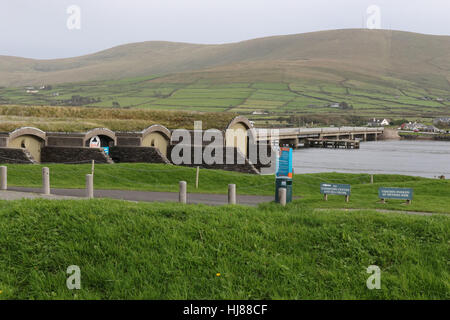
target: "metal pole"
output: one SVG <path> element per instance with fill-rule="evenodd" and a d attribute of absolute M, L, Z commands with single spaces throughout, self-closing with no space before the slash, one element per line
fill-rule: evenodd
<path fill-rule="evenodd" d="M 179 184 L 179 202 L 185 204 L 187 201 L 187 182 L 185 181 L 180 181 Z"/>
<path fill-rule="evenodd" d="M 0 181 L 1 179 L 0 188 L 2 190 L 7 190 L 7 167 L 5 166 L 1 166 L 0 169 Z"/>
<path fill-rule="evenodd" d="M 228 203 L 233 205 L 236 204 L 236 185 L 234 184 L 229 184 L 228 187 Z"/>
<path fill-rule="evenodd" d="M 50 194 L 50 183 L 49 168 L 47 167 L 43 167 L 42 170 L 42 185 L 43 191 L 42 189 L 43 194 L 48 195 Z"/>
<path fill-rule="evenodd" d="M 86 174 L 86 197 L 90 199 L 94 198 L 94 189 L 93 178 L 93 174 Z"/>

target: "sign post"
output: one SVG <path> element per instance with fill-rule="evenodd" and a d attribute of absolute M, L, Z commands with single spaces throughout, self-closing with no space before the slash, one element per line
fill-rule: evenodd
<path fill-rule="evenodd" d="M 409 188 L 390 188 L 380 187 L 378 192 L 379 198 L 380 198 L 382 203 L 386 203 L 386 199 L 393 199 L 406 200 L 406 204 L 410 204 L 413 198 L 413 189 Z"/>
<path fill-rule="evenodd" d="M 328 199 L 328 195 L 341 195 L 345 196 L 345 201 L 349 203 L 349 199 L 351 192 L 351 186 L 347 184 L 335 184 L 321 183 L 320 187 L 320 191 L 324 196 L 324 200 L 327 201 Z"/>
<path fill-rule="evenodd" d="M 280 150 L 280 155 L 277 161 L 276 184 L 275 196 L 275 200 L 278 204 L 280 202 L 279 191 L 280 188 L 286 189 L 286 201 L 287 203 L 292 201 L 292 189 L 293 167 L 293 152 L 292 148 L 282 147 Z"/>

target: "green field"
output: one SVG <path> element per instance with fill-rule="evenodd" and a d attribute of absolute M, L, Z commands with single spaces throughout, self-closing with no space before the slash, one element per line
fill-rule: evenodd
<path fill-rule="evenodd" d="M 387 117 L 395 119 L 425 119 L 429 122 L 436 117 L 450 114 L 450 92 L 424 89 L 412 83 L 405 82 L 399 83 L 386 81 L 383 85 L 376 86 L 366 82 L 348 82 L 336 83 L 321 81 L 300 81 L 289 83 L 258 82 L 219 84 L 202 81 L 191 83 L 166 83 L 154 82 L 152 77 L 112 81 L 63 84 L 53 86 L 51 90 L 42 90 L 35 94 L 26 93 L 25 88 L 0 88 L 0 103 L 24 105 L 57 105 L 68 106 L 72 105 L 111 108 L 135 108 L 153 110 L 174 110 L 210 112 L 233 112 L 248 116 L 260 125 L 287 120 L 291 115 L 302 116 L 314 115 L 331 116 L 355 115 L 365 120 L 371 117 Z M 333 104 L 346 102 L 350 107 L 349 109 L 333 108 Z M 71 100 L 73 96 L 80 96 L 88 100 L 79 102 Z M 267 114 L 261 115 L 252 115 L 254 111 Z"/>

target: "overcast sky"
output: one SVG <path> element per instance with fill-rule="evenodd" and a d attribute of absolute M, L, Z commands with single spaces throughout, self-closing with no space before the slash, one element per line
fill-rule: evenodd
<path fill-rule="evenodd" d="M 370 5 L 377 5 L 380 9 L 380 28 L 410 31 L 431 34 L 450 35 L 450 0 L 196 0 L 4 0 L 0 0 L 0 55 L 7 55 L 46 59 L 76 56 L 91 53 L 125 43 L 155 40 L 175 41 L 197 43 L 224 43 L 274 35 L 300 33 L 323 30 L 366 27 L 366 19 L 374 16 L 365 12 Z M 67 12 L 70 5 L 76 5 L 80 10 L 79 20 L 76 11 Z"/>

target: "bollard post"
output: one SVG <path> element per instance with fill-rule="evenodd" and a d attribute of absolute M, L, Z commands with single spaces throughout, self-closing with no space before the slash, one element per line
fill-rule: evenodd
<path fill-rule="evenodd" d="M 324 201 L 327 201 L 328 199 L 328 195 L 326 194 L 324 194 Z"/>
<path fill-rule="evenodd" d="M 278 189 L 279 201 L 281 205 L 282 206 L 286 206 L 286 193 L 287 189 L 285 188 L 280 188 Z"/>
<path fill-rule="evenodd" d="M 233 205 L 236 204 L 236 185 L 234 184 L 229 184 L 228 187 L 228 203 Z"/>
<path fill-rule="evenodd" d="M 196 173 L 196 185 L 195 183 L 196 189 L 198 189 L 199 183 L 199 166 L 197 166 Z"/>
<path fill-rule="evenodd" d="M 349 203 L 347 202 L 349 202 L 349 197 L 351 196 L 347 195 L 345 197 L 345 202 Z"/>
<path fill-rule="evenodd" d="M 179 184 L 179 202 L 185 204 L 187 201 L 187 182 L 183 181 L 180 181 Z"/>
<path fill-rule="evenodd" d="M 373 174 L 371 174 L 370 181 L 371 184 L 375 183 L 374 182 L 374 178 Z"/>
<path fill-rule="evenodd" d="M 93 174 L 86 174 L 86 197 L 90 199 L 94 198 L 94 189 L 93 178 Z"/>
<path fill-rule="evenodd" d="M 92 160 L 91 165 L 91 174 L 94 175 L 95 165 L 95 160 Z"/>
<path fill-rule="evenodd" d="M 0 186 L 0 190 L 7 190 L 7 167 L 5 166 L 1 166 L 0 169 L 0 179 L 1 181 Z"/>
<path fill-rule="evenodd" d="M 42 170 L 42 189 L 43 187 L 42 193 L 46 195 L 49 195 L 50 193 L 50 183 L 49 168 L 47 167 L 43 167 Z"/>

